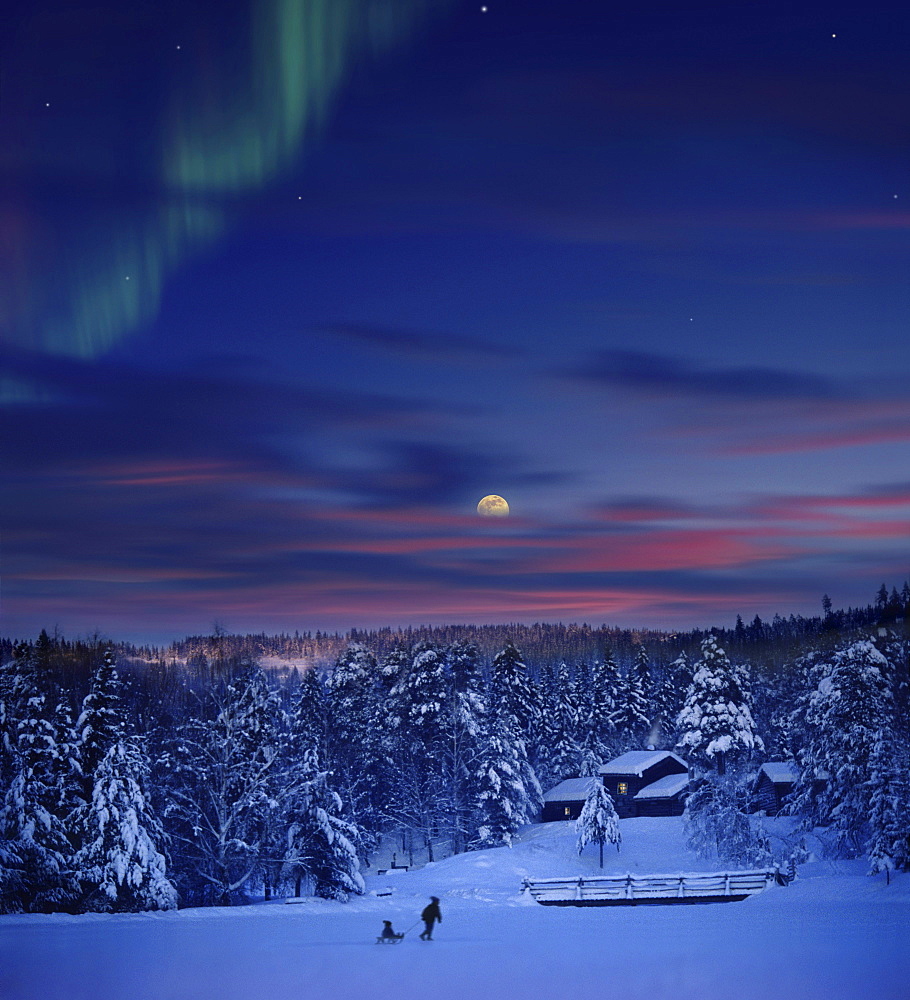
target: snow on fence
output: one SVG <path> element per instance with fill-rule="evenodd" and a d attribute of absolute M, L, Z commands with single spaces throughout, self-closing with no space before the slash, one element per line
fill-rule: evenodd
<path fill-rule="evenodd" d="M 622 875 L 565 878 L 559 879 L 523 879 L 523 891 L 543 905 L 582 906 L 690 903 L 739 901 L 764 890 L 775 883 L 786 885 L 792 877 L 775 869 L 692 874 Z"/>

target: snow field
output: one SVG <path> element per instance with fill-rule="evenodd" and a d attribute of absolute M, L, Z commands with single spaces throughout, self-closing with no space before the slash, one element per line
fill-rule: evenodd
<path fill-rule="evenodd" d="M 793 886 L 773 888 L 744 902 L 695 906 L 575 908 L 542 907 L 519 894 L 521 878 L 598 873 L 596 845 L 577 857 L 572 823 L 529 826 L 516 846 L 460 855 L 408 872 L 366 877 L 369 895 L 342 904 L 312 899 L 290 906 L 280 902 L 228 909 L 199 909 L 131 915 L 0 916 L 0 996 L 5 1000 L 379 1000 L 465 1000 L 516 997 L 526 1000 L 592 995 L 627 1000 L 905 1000 L 910 994 L 910 878 L 901 874 L 887 887 L 882 876 L 867 878 L 865 861 L 806 864 Z M 679 818 L 621 820 L 624 849 L 605 851 L 605 872 L 716 870 L 716 863 L 699 861 L 684 849 Z M 440 897 L 443 917 L 431 943 L 420 942 L 418 925 L 398 945 L 381 947 L 373 943 L 386 918 L 401 932 L 416 922 L 431 893 Z M 786 838 L 789 821 L 767 821 L 772 832 Z"/>

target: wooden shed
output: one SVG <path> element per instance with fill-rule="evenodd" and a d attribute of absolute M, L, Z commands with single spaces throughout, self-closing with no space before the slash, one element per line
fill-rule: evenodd
<path fill-rule="evenodd" d="M 688 764 L 671 751 L 646 750 L 642 751 L 630 751 L 601 766 L 599 770 L 605 786 L 611 794 L 619 817 L 626 818 L 641 815 L 677 815 L 683 812 L 685 788 L 678 777 L 685 776 L 688 780 Z M 666 784 L 658 788 L 655 795 L 639 798 L 639 793 L 648 786 L 670 776 L 677 776 L 676 782 Z"/>
<path fill-rule="evenodd" d="M 577 819 L 590 792 L 593 784 L 598 780 L 593 777 L 582 777 L 565 779 L 545 793 L 541 821 L 546 822 Z"/>
<path fill-rule="evenodd" d="M 797 766 L 792 762 L 776 762 L 764 763 L 760 769 L 753 788 L 753 804 L 756 811 L 764 810 L 767 815 L 777 815 L 785 803 L 786 797 L 791 793 L 798 774 Z"/>

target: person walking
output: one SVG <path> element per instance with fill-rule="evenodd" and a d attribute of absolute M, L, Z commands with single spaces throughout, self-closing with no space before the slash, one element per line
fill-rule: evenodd
<path fill-rule="evenodd" d="M 428 941 L 432 940 L 432 930 L 435 922 L 441 922 L 441 915 L 438 897 L 432 896 L 430 904 L 425 907 L 421 914 L 421 918 L 424 922 L 425 926 L 424 930 L 420 935 L 421 940 Z"/>

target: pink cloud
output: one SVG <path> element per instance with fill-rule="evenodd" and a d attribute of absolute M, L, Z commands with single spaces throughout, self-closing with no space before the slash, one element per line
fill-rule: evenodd
<path fill-rule="evenodd" d="M 723 454 L 740 456 L 760 454 L 773 454 L 876 445 L 910 440 L 910 423 L 902 422 L 894 424 L 824 430 L 806 434 L 773 434 L 727 445 L 722 450 Z"/>

